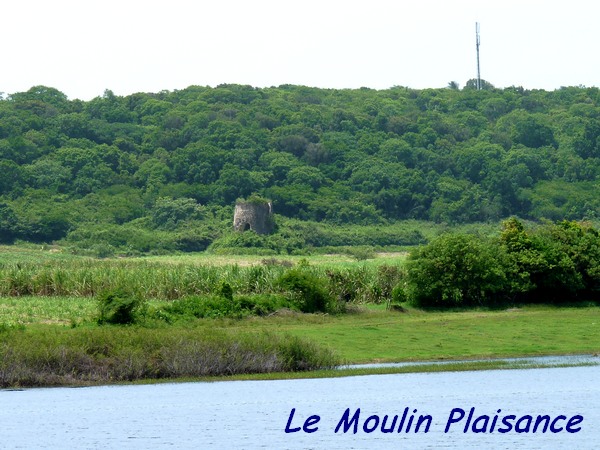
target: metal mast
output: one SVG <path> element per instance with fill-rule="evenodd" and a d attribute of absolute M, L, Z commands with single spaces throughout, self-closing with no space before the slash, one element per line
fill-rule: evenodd
<path fill-rule="evenodd" d="M 480 23 L 476 22 L 476 40 L 477 62 L 477 90 L 481 90 L 481 85 L 480 66 L 479 50 L 480 42 L 480 29 L 479 24 Z"/>

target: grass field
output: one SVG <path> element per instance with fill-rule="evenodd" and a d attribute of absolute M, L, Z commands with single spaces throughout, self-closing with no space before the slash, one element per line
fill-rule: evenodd
<path fill-rule="evenodd" d="M 220 320 L 204 319 L 178 326 L 197 328 L 218 328 L 242 334 L 268 332 L 291 335 L 306 338 L 329 347 L 345 361 L 350 363 L 483 358 L 600 352 L 600 307 L 572 307 L 530 306 L 497 311 L 474 310 L 458 312 L 426 312 L 410 308 L 406 313 L 385 310 L 382 304 L 357 307 L 356 312 L 337 316 L 316 314 L 310 315 L 286 312 L 266 317 L 254 317 L 241 320 Z M 56 297 L 2 297 L 0 301 L 0 323 L 41 327 L 93 323 L 97 310 L 96 301 L 90 298 Z M 166 303 L 156 300 L 149 303 L 151 307 L 157 308 Z"/>
<path fill-rule="evenodd" d="M 100 260 L 72 255 L 55 248 L 0 247 L 0 291 L 11 293 L 0 297 L 0 349 L 12 358 L 22 350 L 23 362 L 34 361 L 47 369 L 49 360 L 63 371 L 70 364 L 78 361 L 90 365 L 91 357 L 96 371 L 105 373 L 108 367 L 119 367 L 121 380 L 135 380 L 135 373 L 152 374 L 154 370 L 144 365 L 166 355 L 161 341 L 170 342 L 169 355 L 185 360 L 185 351 L 197 354 L 193 343 L 196 339 L 205 340 L 212 335 L 222 335 L 222 348 L 238 348 L 237 340 L 244 343 L 263 341 L 269 335 L 282 340 L 278 351 L 289 352 L 300 348 L 295 338 L 305 339 L 334 354 L 336 360 L 345 363 L 489 359 L 503 357 L 572 354 L 597 354 L 600 350 L 600 306 L 579 307 L 525 306 L 500 310 L 425 311 L 409 308 L 404 312 L 388 310 L 384 304 L 351 303 L 347 314 L 303 314 L 285 309 L 268 316 L 239 319 L 205 319 L 187 320 L 170 325 L 150 320 L 134 327 L 103 327 L 96 324 L 98 306 L 93 294 L 102 286 L 110 283 L 135 285 L 138 291 L 147 293 L 149 308 L 157 311 L 182 294 L 179 289 L 210 291 L 222 280 L 231 281 L 235 293 L 268 292 L 274 279 L 288 267 L 307 264 L 317 273 L 324 274 L 333 269 L 345 274 L 347 283 L 363 276 L 363 289 L 377 281 L 379 265 L 402 267 L 407 254 L 380 254 L 375 258 L 360 262 L 346 255 L 322 255 L 306 257 L 284 256 L 273 259 L 255 256 L 221 256 L 198 254 Z M 494 363 L 446 366 L 443 370 L 506 368 L 504 364 Z M 38 381 L 12 381 L 5 385 L 44 384 L 44 378 L 34 378 Z M 64 378 L 50 380 L 48 384 L 61 384 L 80 369 L 73 368 Z M 151 336 L 156 341 L 152 350 L 139 336 Z M 338 372 L 318 371 L 313 376 L 338 376 Z M 397 372 L 423 369 L 393 369 Z M 126 341 L 116 343 L 121 334 Z M 255 358 L 267 365 L 268 359 Z M 137 361 L 134 368 L 126 361 Z M 433 366 L 426 370 L 442 370 Z M 182 348 L 176 342 L 186 342 Z M 242 371 L 241 378 L 249 376 Z"/>
<path fill-rule="evenodd" d="M 95 299 L 88 297 L 79 298 L 73 297 L 40 297 L 25 296 L 23 297 L 0 297 L 0 324 L 23 325 L 37 324 L 60 325 L 70 325 L 76 323 L 81 323 L 87 321 L 93 321 L 94 317 L 97 313 L 97 305 Z"/>
<path fill-rule="evenodd" d="M 387 311 L 380 306 L 367 308 L 363 312 L 341 316 L 281 317 L 248 320 L 228 325 L 241 331 L 250 328 L 269 329 L 276 332 L 306 337 L 329 346 L 337 352 L 341 358 L 352 363 L 485 358 L 561 354 L 596 353 L 600 351 L 600 307 L 562 308 L 536 306 L 500 311 L 430 312 L 409 309 L 407 313 Z"/>
<path fill-rule="evenodd" d="M 295 255 L 262 256 L 254 255 L 220 255 L 208 253 L 185 253 L 155 256 L 143 256 L 132 258 L 111 258 L 102 260 L 70 253 L 64 247 L 28 244 L 23 246 L 0 245 L 0 264 L 23 263 L 38 263 L 96 261 L 101 262 L 130 261 L 156 263 L 161 263 L 203 266 L 217 266 L 236 265 L 243 267 L 268 263 L 285 263 L 296 264 L 303 260 L 307 260 L 311 265 L 331 267 L 342 267 L 353 266 L 357 265 L 357 259 L 350 255 L 341 253 L 305 256 Z M 376 253 L 374 257 L 359 263 L 368 265 L 377 265 L 388 263 L 404 262 L 407 252 L 386 252 L 384 253 Z"/>

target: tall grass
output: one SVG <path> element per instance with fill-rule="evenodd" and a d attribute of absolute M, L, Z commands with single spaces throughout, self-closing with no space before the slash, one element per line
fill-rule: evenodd
<path fill-rule="evenodd" d="M 114 326 L 68 329 L 51 327 L 21 330 L 0 329 L 0 387 L 102 384 L 115 382 L 145 379 L 216 376 L 241 374 L 295 371 L 333 368 L 341 363 L 331 351 L 306 340 L 296 337 L 263 333 L 233 333 L 212 328 L 160 328 L 120 327 Z"/>
<path fill-rule="evenodd" d="M 66 259 L 64 260 L 34 262 L 28 261 L 20 263 L 12 262 L 0 263 L 0 297 L 21 296 L 52 296 L 93 297 L 103 291 L 125 288 L 130 292 L 148 299 L 172 300 L 194 295 L 211 295 L 218 294 L 223 283 L 229 284 L 236 295 L 270 294 L 282 292 L 277 282 L 285 272 L 291 270 L 290 264 L 275 263 L 271 261 L 261 264 L 246 266 L 234 264 L 217 266 L 188 263 L 169 263 L 130 259 L 118 260 Z M 324 265 L 312 265 L 305 261 L 296 265 L 326 283 L 330 294 L 340 300 L 349 301 L 369 301 L 380 302 L 389 297 L 392 288 L 403 275 L 398 265 L 369 265 L 357 262 L 337 268 L 329 268 Z"/>
<path fill-rule="evenodd" d="M 80 323 L 93 321 L 98 313 L 98 308 L 97 301 L 91 298 L 73 297 L 61 297 L 26 296 L 22 297 L 0 297 L 0 326 L 13 326 L 35 324 L 75 325 Z"/>
<path fill-rule="evenodd" d="M 0 266 L 0 296 L 68 296 L 85 297 L 94 296 L 101 291 L 123 287 L 148 298 L 175 299 L 183 296 L 214 293 L 222 281 L 227 281 L 237 293 L 264 293 L 272 290 L 273 280 L 279 276 L 283 269 L 279 267 L 248 267 L 226 266 L 222 267 L 208 266 L 162 264 L 131 260 L 122 261 L 114 260 L 82 260 L 35 263 L 9 263 Z"/>

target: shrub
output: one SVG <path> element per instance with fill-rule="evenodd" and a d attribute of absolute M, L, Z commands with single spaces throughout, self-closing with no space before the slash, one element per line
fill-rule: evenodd
<path fill-rule="evenodd" d="M 393 297 L 394 290 L 406 276 L 406 271 L 402 268 L 397 266 L 384 264 L 377 268 L 377 277 L 376 281 L 377 285 L 380 289 L 382 299 L 386 299 L 388 300 Z"/>
<path fill-rule="evenodd" d="M 335 356 L 329 349 L 321 348 L 316 344 L 293 336 L 286 336 L 286 339 L 282 340 L 278 345 L 278 354 L 282 361 L 284 370 L 293 372 L 311 370 L 318 368 L 323 368 L 332 369 L 335 365 Z"/>
<path fill-rule="evenodd" d="M 334 367 L 342 363 L 331 350 L 304 339 L 287 335 L 219 330 L 214 328 L 159 327 L 159 328 L 131 327 L 82 327 L 74 329 L 52 327 L 42 332 L 23 333 L 18 330 L 2 331 L 2 341 L 0 345 L 0 388 L 12 387 L 81 385 L 161 378 L 192 377 L 323 369 Z"/>
<path fill-rule="evenodd" d="M 91 254 L 98 258 L 107 258 L 115 256 L 115 248 L 111 245 L 105 242 L 101 242 L 92 246 L 90 249 Z"/>
<path fill-rule="evenodd" d="M 233 301 L 233 290 L 230 284 L 226 282 L 222 282 L 220 288 L 220 296 L 227 300 L 232 301 Z"/>
<path fill-rule="evenodd" d="M 324 287 L 321 279 L 305 270 L 295 268 L 287 271 L 279 278 L 278 282 L 279 286 L 290 294 L 292 303 L 296 305 L 300 311 L 307 313 L 322 312 L 327 312 L 334 309 L 331 304 L 331 299 Z"/>
<path fill-rule="evenodd" d="M 184 320 L 204 318 L 232 318 L 237 319 L 253 315 L 264 315 L 269 314 L 279 309 L 289 306 L 284 297 L 273 295 L 258 295 L 233 297 L 231 291 L 231 297 L 228 292 L 223 292 L 223 287 L 228 285 L 224 283 L 221 291 L 221 295 L 216 297 L 208 297 L 192 296 L 176 300 L 161 309 L 153 314 L 156 319 L 163 320 L 170 323 L 180 320 Z"/>
<path fill-rule="evenodd" d="M 390 304 L 399 305 L 406 302 L 408 298 L 405 291 L 405 286 L 402 284 L 404 283 L 400 283 L 394 287 L 392 291 L 391 296 Z"/>
<path fill-rule="evenodd" d="M 208 231 L 191 229 L 189 230 L 185 230 L 177 234 L 174 239 L 174 244 L 176 249 L 185 252 L 197 252 L 206 250 L 213 240 L 214 238 Z"/>
<path fill-rule="evenodd" d="M 207 318 L 238 318 L 242 317 L 241 309 L 238 304 L 228 299 L 221 296 L 212 296 L 208 297 L 196 296 L 191 296 L 176 300 L 171 303 L 161 311 L 159 318 L 166 318 L 169 323 L 178 319 Z"/>
<path fill-rule="evenodd" d="M 17 227 L 18 220 L 10 206 L 4 203 L 0 203 L 0 243 L 12 243 L 14 240 Z"/>
<path fill-rule="evenodd" d="M 520 222 L 513 218 L 504 222 L 500 239 L 513 265 L 513 278 L 519 288 L 518 292 L 520 300 L 534 302 L 549 302 L 553 303 L 576 300 L 597 300 L 600 292 L 600 234 L 587 224 L 568 221 L 545 225 L 534 231 L 526 231 Z"/>
<path fill-rule="evenodd" d="M 175 228 L 183 222 L 193 220 L 199 220 L 203 218 L 204 214 L 203 208 L 195 200 L 188 198 L 181 198 L 175 199 L 167 197 L 159 197 L 156 201 L 151 211 L 151 217 L 153 225 L 157 228 L 168 230 Z"/>
<path fill-rule="evenodd" d="M 106 290 L 98 294 L 99 313 L 98 324 L 132 324 L 138 321 L 145 310 L 146 304 L 144 300 L 139 296 L 131 293 L 123 289 L 117 288 L 118 289 Z"/>
<path fill-rule="evenodd" d="M 505 295 L 510 291 L 506 276 L 507 263 L 505 254 L 497 243 L 474 236 L 448 233 L 438 237 L 409 256 L 407 268 L 408 281 L 407 292 L 411 302 L 416 306 L 425 307 L 459 307 L 491 304 L 497 301 L 499 296 Z"/>

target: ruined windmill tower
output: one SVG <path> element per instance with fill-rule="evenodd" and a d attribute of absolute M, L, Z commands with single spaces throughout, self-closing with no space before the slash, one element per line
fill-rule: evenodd
<path fill-rule="evenodd" d="M 237 231 L 243 231 L 252 230 L 259 234 L 269 234 L 273 232 L 274 226 L 272 207 L 272 202 L 267 200 L 253 198 L 249 200 L 243 200 L 236 202 L 234 214 L 234 229 Z"/>

